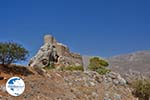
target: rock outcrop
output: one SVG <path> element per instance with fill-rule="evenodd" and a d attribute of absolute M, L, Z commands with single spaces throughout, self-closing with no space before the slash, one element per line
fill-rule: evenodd
<path fill-rule="evenodd" d="M 65 66 L 81 66 L 83 65 L 82 58 L 80 54 L 72 53 L 70 52 L 69 48 L 65 45 L 56 41 L 56 40 L 53 36 L 49 35 L 45 35 L 44 40 L 44 44 L 40 49 L 36 55 L 32 58 L 31 59 L 29 63 L 29 66 L 34 67 L 32 66 L 40 67 L 44 67 L 48 65 L 52 60 L 51 59 L 50 60 L 51 56 L 50 54 L 54 51 L 54 47 L 56 50 L 53 56 L 51 57 L 54 58 L 55 64 L 60 67 Z"/>

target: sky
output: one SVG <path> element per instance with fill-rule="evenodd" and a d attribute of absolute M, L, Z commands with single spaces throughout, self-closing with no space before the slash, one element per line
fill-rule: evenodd
<path fill-rule="evenodd" d="M 105 57 L 109 57 L 117 55 L 129 53 L 137 51 L 146 50 L 150 50 L 150 0 L 0 0 L 0 42 L 7 41 L 13 41 L 21 44 L 30 51 L 30 57 L 34 56 L 38 50 L 43 44 L 43 39 L 44 35 L 48 34 L 52 34 L 58 41 L 68 46 L 72 52 L 76 52 L 85 55 L 91 55 Z"/>

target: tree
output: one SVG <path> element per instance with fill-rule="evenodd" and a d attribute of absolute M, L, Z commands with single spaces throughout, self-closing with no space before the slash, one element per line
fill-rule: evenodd
<path fill-rule="evenodd" d="M 105 68 L 109 65 L 107 61 L 104 60 L 99 58 L 100 57 L 94 57 L 90 59 L 90 63 L 88 67 L 90 70 L 98 72 L 100 74 L 105 74 L 109 72 L 110 72 L 110 70 Z"/>
<path fill-rule="evenodd" d="M 0 64 L 1 62 L 4 66 L 4 64 L 8 64 L 15 63 L 19 61 L 23 61 L 27 59 L 28 53 L 29 53 L 28 50 L 27 50 L 23 47 L 21 47 L 23 46 L 19 44 L 14 42 L 0 42 Z"/>

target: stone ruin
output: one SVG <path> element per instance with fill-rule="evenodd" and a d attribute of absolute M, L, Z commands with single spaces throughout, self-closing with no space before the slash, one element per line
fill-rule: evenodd
<path fill-rule="evenodd" d="M 65 45 L 56 41 L 56 40 L 53 36 L 49 35 L 45 35 L 44 38 L 44 45 L 42 46 L 34 57 L 32 57 L 29 63 L 29 66 L 34 67 L 43 67 L 41 68 L 48 66 L 52 61 L 56 67 L 73 66 L 83 66 L 82 56 L 79 54 L 70 52 L 69 48 Z"/>

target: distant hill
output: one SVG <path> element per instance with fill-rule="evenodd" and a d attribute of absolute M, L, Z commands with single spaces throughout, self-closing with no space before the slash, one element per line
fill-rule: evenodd
<path fill-rule="evenodd" d="M 117 56 L 111 57 L 107 59 L 110 65 L 108 66 L 114 71 L 118 71 L 123 74 L 124 73 L 125 73 L 131 70 L 140 72 L 144 74 L 148 72 L 150 72 L 150 51 L 139 51 L 134 53 L 128 54 Z"/>
<path fill-rule="evenodd" d="M 109 63 L 109 68 L 114 71 L 117 72 L 121 73 L 119 74 L 124 74 L 131 70 L 140 72 L 144 74 L 150 72 L 150 50 L 146 50 L 148 51 L 140 51 L 133 53 L 127 54 L 116 56 L 111 57 L 106 59 Z M 86 67 L 89 63 L 90 56 L 83 56 L 84 67 Z"/>

